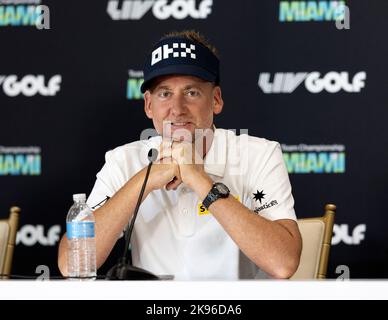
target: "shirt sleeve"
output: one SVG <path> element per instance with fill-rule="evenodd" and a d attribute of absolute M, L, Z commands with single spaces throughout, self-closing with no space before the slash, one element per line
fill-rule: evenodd
<path fill-rule="evenodd" d="M 87 203 L 92 209 L 93 211 L 104 205 L 106 201 L 114 195 L 120 188 L 122 184 L 122 176 L 119 167 L 116 162 L 113 155 L 113 151 L 108 151 L 105 155 L 105 163 L 101 170 L 97 174 L 95 183 L 93 188 L 88 198 Z"/>
<path fill-rule="evenodd" d="M 250 200 L 247 206 L 257 214 L 270 220 L 291 219 L 296 221 L 296 217 L 294 207 L 294 200 L 292 194 L 292 190 L 287 170 L 284 161 L 281 149 L 279 143 L 267 141 L 268 145 L 266 154 L 262 157 L 255 157 L 255 159 L 260 159 L 260 163 L 249 164 L 250 166 L 248 190 Z"/>

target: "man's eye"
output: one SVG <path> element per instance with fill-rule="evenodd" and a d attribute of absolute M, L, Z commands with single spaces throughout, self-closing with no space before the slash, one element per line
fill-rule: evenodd
<path fill-rule="evenodd" d="M 164 98 L 166 98 L 170 96 L 170 92 L 166 91 L 163 91 L 159 93 L 159 97 Z"/>
<path fill-rule="evenodd" d="M 199 96 L 199 92 L 196 90 L 189 90 L 188 92 L 187 90 L 187 95 L 191 97 L 194 97 Z"/>

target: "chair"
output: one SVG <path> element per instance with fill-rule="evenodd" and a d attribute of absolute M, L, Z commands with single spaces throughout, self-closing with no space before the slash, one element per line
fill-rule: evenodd
<path fill-rule="evenodd" d="M 16 240 L 16 236 L 19 222 L 20 208 L 16 207 L 12 207 L 10 210 L 10 214 L 8 219 L 0 220 L 0 275 L 1 273 L 0 279 L 7 279 L 11 271 L 12 262 L 13 258 L 13 254 Z"/>
<path fill-rule="evenodd" d="M 333 229 L 336 206 L 332 204 L 327 204 L 325 207 L 325 213 L 323 217 L 318 217 L 301 219 L 297 220 L 300 231 L 302 237 L 303 247 L 301 255 L 299 267 L 295 273 L 290 279 L 294 280 L 301 279 L 325 279 L 327 270 L 330 249 Z"/>

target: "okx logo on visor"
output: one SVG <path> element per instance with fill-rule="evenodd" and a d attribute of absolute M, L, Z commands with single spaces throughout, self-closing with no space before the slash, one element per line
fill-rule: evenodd
<path fill-rule="evenodd" d="M 149 87 L 153 79 L 159 76 L 177 74 L 195 76 L 209 82 L 213 82 L 218 85 L 220 80 L 219 71 L 219 60 L 208 48 L 199 43 L 183 38 L 169 38 L 162 40 L 156 44 L 151 53 L 147 58 L 144 68 L 144 81 L 141 87 L 141 92 L 144 93 Z"/>

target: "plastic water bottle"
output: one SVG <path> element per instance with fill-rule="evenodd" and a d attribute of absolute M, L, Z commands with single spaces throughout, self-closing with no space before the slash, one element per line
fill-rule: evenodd
<path fill-rule="evenodd" d="M 96 249 L 94 229 L 95 225 L 95 219 L 93 214 L 86 202 L 86 194 L 74 194 L 73 197 L 74 203 L 70 209 L 67 216 L 66 221 L 67 237 L 68 243 L 67 260 L 68 276 L 76 280 L 94 280 L 96 277 Z"/>

